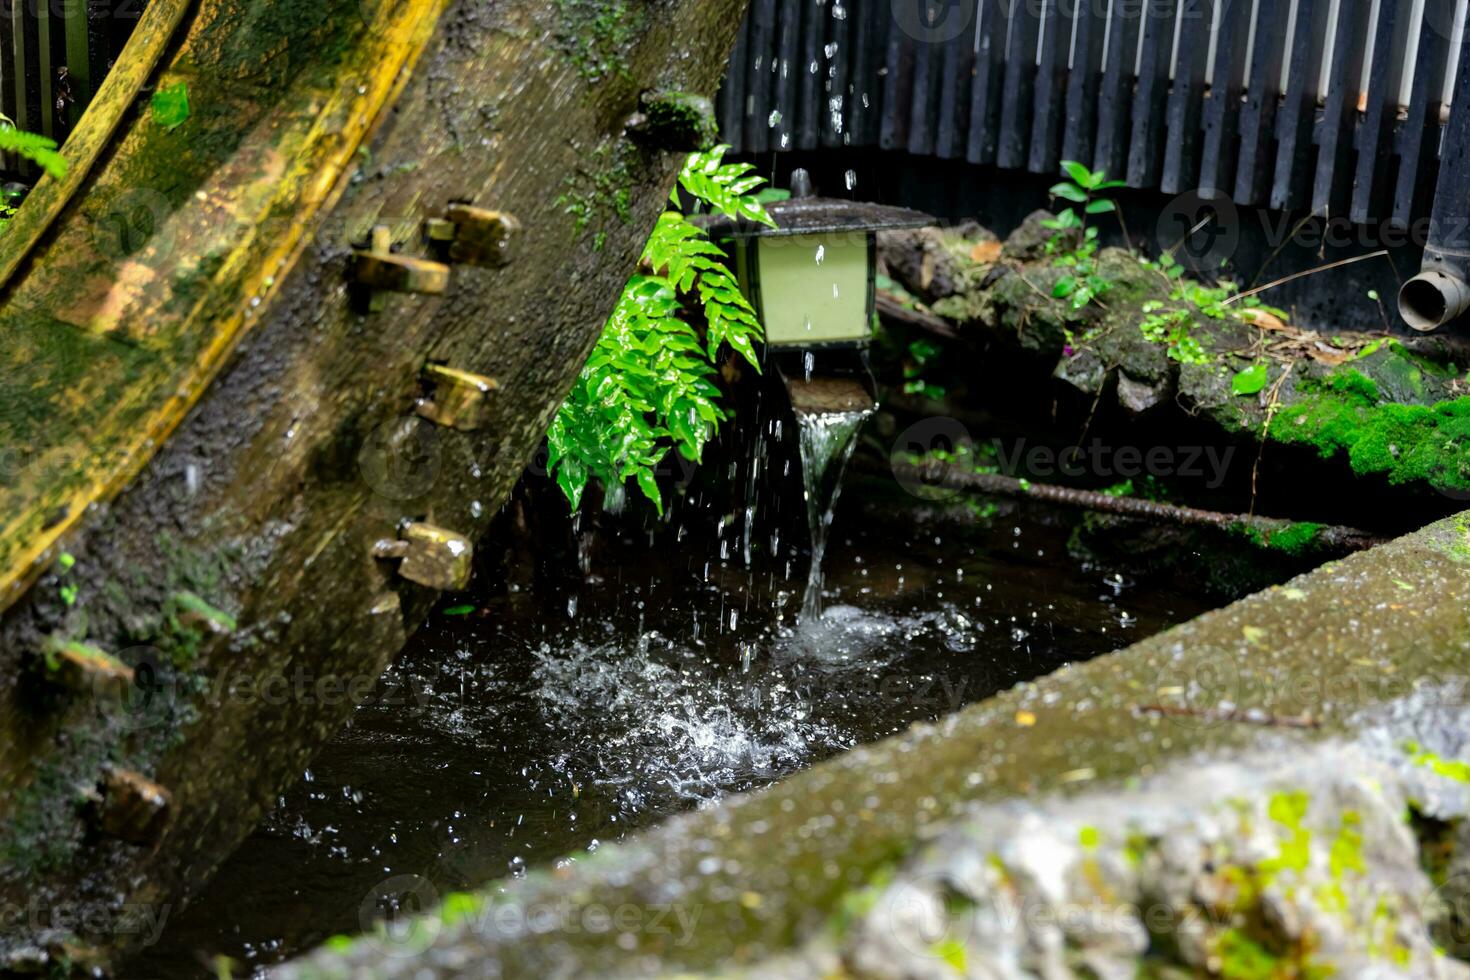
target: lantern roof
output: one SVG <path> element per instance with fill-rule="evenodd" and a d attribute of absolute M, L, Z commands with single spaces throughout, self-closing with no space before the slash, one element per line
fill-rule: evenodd
<path fill-rule="evenodd" d="M 774 227 L 747 219 L 733 219 L 724 215 L 693 216 L 690 220 L 702 227 L 713 239 L 763 237 L 873 231 L 921 227 L 936 224 L 934 216 L 912 209 L 871 203 L 815 196 L 808 173 L 802 168 L 792 173 L 791 198 L 767 205 L 766 210 L 775 223 Z"/>

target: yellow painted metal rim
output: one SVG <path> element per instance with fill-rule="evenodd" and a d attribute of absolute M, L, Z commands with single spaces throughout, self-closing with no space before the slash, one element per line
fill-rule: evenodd
<path fill-rule="evenodd" d="M 56 523 L 31 536 L 0 571 L 0 611 L 20 597 L 56 555 L 58 543 L 80 523 L 91 504 L 110 500 L 132 481 L 184 419 L 252 327 L 262 319 L 319 221 L 346 191 L 357 151 L 397 98 L 430 39 L 449 0 L 400 0 L 381 3 L 362 37 L 371 54 L 374 72 L 340 78 L 301 137 L 274 196 L 259 209 L 260 214 L 288 212 L 296 217 L 285 230 L 273 225 L 268 248 L 261 249 L 253 234 L 242 236 L 211 278 L 213 283 L 231 282 L 237 295 L 253 298 L 222 314 L 210 289 L 179 320 L 182 329 L 207 331 L 210 339 L 167 396 L 134 428 L 116 454 L 87 468 L 92 479 L 55 502 L 65 514 Z M 236 157 L 244 157 L 253 147 L 243 144 Z"/>
<path fill-rule="evenodd" d="M 7 283 L 86 178 L 141 89 L 151 75 L 194 0 L 155 0 L 147 5 L 129 40 L 61 151 L 68 164 L 66 175 L 59 180 L 47 175 L 38 181 L 0 239 L 0 290 Z"/>

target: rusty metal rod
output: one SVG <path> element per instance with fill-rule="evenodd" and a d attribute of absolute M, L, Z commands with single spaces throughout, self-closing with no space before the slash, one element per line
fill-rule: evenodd
<path fill-rule="evenodd" d="M 1212 511 L 1135 498 L 1023 480 L 999 474 L 977 473 L 949 463 L 930 461 L 921 465 L 894 463 L 890 467 L 894 477 L 927 485 L 1033 499 L 1064 506 L 1143 519 L 1161 523 L 1228 528 L 1237 526 L 1257 531 L 1268 538 L 1299 523 L 1284 519 Z M 1325 524 L 1314 538 L 1318 550 L 1345 553 L 1368 548 L 1388 540 L 1358 529 Z M 860 466 L 870 471 L 881 469 L 877 463 L 865 461 Z"/>

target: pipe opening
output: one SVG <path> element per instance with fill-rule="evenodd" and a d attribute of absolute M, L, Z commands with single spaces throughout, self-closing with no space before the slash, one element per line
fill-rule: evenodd
<path fill-rule="evenodd" d="M 1461 315 L 1470 307 L 1470 285 L 1441 271 L 1423 272 L 1406 282 L 1399 292 L 1399 308 L 1401 316 L 1410 327 L 1419 331 L 1431 331 Z"/>

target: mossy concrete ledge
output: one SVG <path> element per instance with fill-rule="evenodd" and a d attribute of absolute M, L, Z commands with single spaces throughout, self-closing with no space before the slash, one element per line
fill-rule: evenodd
<path fill-rule="evenodd" d="M 715 972 L 769 976 L 1187 977 L 1470 976 L 1461 953 L 1470 880 L 1470 721 L 1464 680 L 1470 664 L 1470 513 L 1322 568 L 1118 652 L 1016 688 L 941 721 L 811 769 L 768 790 L 679 818 L 626 844 L 471 895 L 437 896 L 427 881 L 387 882 L 384 890 L 443 900 L 436 915 L 402 921 L 357 940 L 340 939 L 278 971 L 280 977 L 607 976 Z"/>

